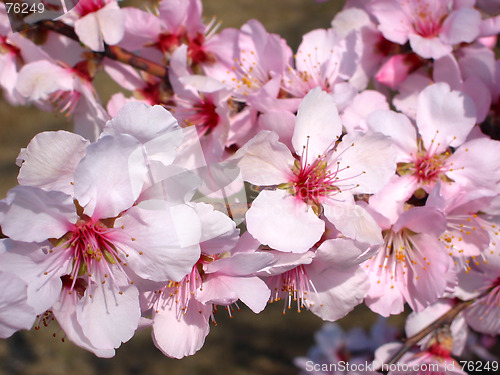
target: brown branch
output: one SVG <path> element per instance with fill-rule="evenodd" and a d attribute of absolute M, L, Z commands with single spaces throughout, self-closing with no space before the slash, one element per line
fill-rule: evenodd
<path fill-rule="evenodd" d="M 168 70 L 166 66 L 161 65 L 139 56 L 118 46 L 111 46 L 105 45 L 105 50 L 101 52 L 92 51 L 95 53 L 126 64 L 155 76 L 163 79 L 168 84 Z M 38 24 L 39 27 L 58 33 L 76 41 L 81 42 L 74 30 L 74 28 L 60 21 L 43 21 Z"/>
<path fill-rule="evenodd" d="M 440 317 L 427 326 L 423 329 L 414 335 L 404 341 L 404 344 L 400 350 L 392 357 L 388 363 L 389 367 L 392 364 L 396 364 L 404 354 L 410 350 L 421 340 L 429 334 L 443 326 L 449 326 L 460 312 L 463 310 L 479 298 L 483 297 L 485 295 L 481 293 L 481 295 L 473 299 L 466 301 L 460 301 L 452 308 Z M 381 373 L 386 374 L 386 371 L 381 371 Z"/>

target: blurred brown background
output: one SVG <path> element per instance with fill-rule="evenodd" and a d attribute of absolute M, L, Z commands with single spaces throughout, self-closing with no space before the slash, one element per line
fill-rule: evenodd
<path fill-rule="evenodd" d="M 179 360 L 166 358 L 153 346 L 149 331 L 141 332 L 117 350 L 117 355 L 111 359 L 100 359 L 68 342 L 61 343 L 62 334 L 55 324 L 39 331 L 20 332 L 7 340 L 0 340 L 0 374 L 46 375 L 141 374 L 155 375 L 214 374 L 255 375 L 294 374 L 298 373 L 292 362 L 294 357 L 308 354 L 307 350 L 314 342 L 313 333 L 322 326 L 322 321 L 307 310 L 299 314 L 293 309 L 282 315 L 283 305 L 278 303 L 270 306 L 259 315 L 255 315 L 242 304 L 242 312 L 235 312 L 231 320 L 223 309 L 215 315 L 219 326 L 213 327 L 202 350 L 194 356 Z M 220 27 L 239 27 L 250 19 L 255 18 L 261 21 L 269 32 L 278 33 L 287 40 L 295 51 L 303 34 L 315 28 L 327 28 L 333 16 L 343 6 L 344 0 L 331 0 L 325 3 L 317 3 L 313 0 L 203 0 L 205 17 L 207 21 L 214 16 L 223 23 Z M 17 169 L 15 159 L 21 147 L 25 147 L 33 136 L 42 131 L 62 129 L 71 130 L 71 124 L 64 116 L 41 112 L 35 108 L 20 107 L 14 108 L 0 99 L 0 199 L 4 197 L 8 189 L 16 185 Z M 364 308 L 359 308 L 339 322 L 345 327 L 360 325 L 367 328 L 376 318 Z M 116 87 L 106 80 L 100 84 L 104 103 Z M 136 1 L 123 1 L 124 5 L 144 3 Z"/>

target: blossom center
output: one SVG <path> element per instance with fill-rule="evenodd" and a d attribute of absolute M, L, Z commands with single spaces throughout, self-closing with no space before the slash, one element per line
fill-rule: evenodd
<path fill-rule="evenodd" d="M 112 273 L 110 266 L 123 262 L 109 235 L 116 230 L 114 228 L 110 228 L 100 221 L 94 222 L 90 219 L 85 219 L 80 219 L 68 233 L 59 240 L 52 252 L 56 250 L 62 250 L 63 257 L 72 261 L 72 269 L 66 279 L 63 277 L 63 282 L 66 280 L 67 285 L 71 279 L 71 284 L 70 289 L 74 290 L 79 284 L 80 277 L 88 277 L 87 286 L 90 282 L 90 278 L 95 279 L 103 283 Z"/>
<path fill-rule="evenodd" d="M 297 302 L 297 310 L 300 314 L 302 307 L 307 307 L 307 299 L 311 289 L 310 280 L 303 265 L 294 268 L 279 275 L 271 276 L 269 279 L 268 284 L 271 290 L 270 303 L 276 302 L 285 297 L 285 303 L 283 311 L 284 315 L 286 311 L 286 308 L 291 309 L 292 302 Z"/>
<path fill-rule="evenodd" d="M 433 38 L 439 35 L 441 30 L 442 24 L 448 13 L 448 9 L 444 5 L 438 4 L 439 2 L 424 0 L 411 0 L 409 1 L 401 1 L 401 6 L 403 10 L 412 22 L 415 33 L 425 38 Z"/>
<path fill-rule="evenodd" d="M 451 181 L 445 174 L 446 172 L 451 170 L 447 164 L 446 161 L 451 154 L 451 151 L 446 151 L 440 154 L 436 154 L 421 148 L 414 157 L 414 161 L 409 163 L 399 163 L 397 170 L 400 175 L 410 174 L 417 178 L 419 183 L 425 185 L 430 185 L 434 183 L 439 179 L 450 182 Z"/>
<path fill-rule="evenodd" d="M 77 5 L 76 4 L 75 9 L 80 15 L 82 17 L 90 13 L 95 12 L 101 9 L 105 6 L 105 0 L 88 0 L 84 1 L 79 1 Z"/>

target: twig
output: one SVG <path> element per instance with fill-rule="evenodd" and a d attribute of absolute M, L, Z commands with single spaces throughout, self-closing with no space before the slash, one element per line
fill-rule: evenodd
<path fill-rule="evenodd" d="M 105 45 L 105 50 L 102 52 L 93 51 L 94 53 L 102 55 L 109 58 L 129 65 L 133 67 L 146 72 L 152 75 L 163 79 L 167 83 L 169 83 L 168 78 L 168 70 L 166 66 L 161 65 L 139 56 L 118 46 L 111 46 Z M 74 28 L 60 21 L 41 21 L 38 26 L 55 32 L 65 36 L 78 42 L 81 42 L 74 30 Z"/>
<path fill-rule="evenodd" d="M 450 325 L 458 314 L 467 307 L 479 298 L 480 298 L 485 294 L 481 294 L 481 295 L 473 299 L 466 301 L 460 301 L 452 308 L 440 317 L 420 331 L 414 335 L 404 341 L 404 343 L 400 350 L 392 357 L 388 363 L 389 367 L 392 364 L 396 364 L 403 355 L 411 349 L 421 340 L 426 336 L 436 330 L 443 326 Z M 379 371 L 383 374 L 387 374 L 388 371 Z"/>

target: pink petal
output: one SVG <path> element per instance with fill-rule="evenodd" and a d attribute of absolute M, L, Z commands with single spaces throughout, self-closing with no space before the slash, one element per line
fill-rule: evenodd
<path fill-rule="evenodd" d="M 131 208 L 122 216 L 115 221 L 115 228 L 124 228 L 114 236 L 118 247 L 128 255 L 126 261 L 129 267 L 141 278 L 157 281 L 175 280 L 179 281 L 190 272 L 200 255 L 200 249 L 198 244 L 201 234 L 201 230 L 198 217 L 193 209 L 186 205 L 178 205 L 165 210 L 147 210 L 136 207 Z"/>
<path fill-rule="evenodd" d="M 194 354 L 202 347 L 210 328 L 208 320 L 212 310 L 212 305 L 207 306 L 199 302 L 192 297 L 184 314 L 178 314 L 175 304 L 168 306 L 156 311 L 153 315 L 153 339 L 155 346 L 161 350 L 166 356 L 180 359 L 186 356 Z"/>
<path fill-rule="evenodd" d="M 223 274 L 230 276 L 248 276 L 253 275 L 272 263 L 274 259 L 273 255 L 263 252 L 248 252 L 244 253 L 236 253 L 229 257 L 218 259 L 206 266 L 206 273 L 210 274 L 214 273 Z"/>
<path fill-rule="evenodd" d="M 266 306 L 270 296 L 270 291 L 266 284 L 258 277 L 237 277 L 225 275 L 211 274 L 204 280 L 202 290 L 198 292 L 196 298 L 203 303 L 212 303 L 226 306 L 235 302 L 239 299 L 249 307 L 253 312 L 258 313 L 262 311 Z"/>
<path fill-rule="evenodd" d="M 407 16 L 394 0 L 377 0 L 370 3 L 368 9 L 377 19 L 379 23 L 378 29 L 381 31 L 385 38 L 399 44 L 405 44 L 408 39 L 408 35 L 412 29 L 411 27 L 411 23 Z"/>
<path fill-rule="evenodd" d="M 10 273 L 0 271 L 0 287 L 2 291 L 2 295 L 0 301 L 0 338 L 5 338 L 9 337 L 15 332 L 22 329 L 30 329 L 34 322 L 36 315 L 34 310 L 27 302 L 27 284 L 15 275 Z"/>
<path fill-rule="evenodd" d="M 461 8 L 454 11 L 444 20 L 439 38 L 449 45 L 458 44 L 464 42 L 471 43 L 479 36 L 481 21 L 481 15 L 478 10 L 470 8 Z"/>
<path fill-rule="evenodd" d="M 421 311 L 436 301 L 443 296 L 448 286 L 448 276 L 454 276 L 454 271 L 451 259 L 439 241 L 434 237 L 424 233 L 412 237 L 415 245 L 421 251 L 411 253 L 418 264 L 413 268 L 409 268 L 406 276 L 407 280 L 406 282 L 407 288 L 402 288 L 401 291 L 405 299 L 414 311 Z M 442 276 L 447 274 L 447 278 Z"/>
<path fill-rule="evenodd" d="M 52 306 L 52 311 L 57 320 L 58 323 L 64 331 L 65 336 L 74 343 L 82 348 L 92 352 L 98 357 L 107 358 L 113 357 L 115 354 L 115 349 L 101 349 L 94 346 L 90 342 L 86 337 L 77 319 L 76 309 L 79 299 L 77 293 L 69 294 L 64 289 L 60 294 L 59 300 Z"/>
<path fill-rule="evenodd" d="M 401 214 L 398 220 L 393 227 L 393 232 L 398 232 L 405 228 L 409 229 L 416 233 L 424 233 L 439 237 L 446 229 L 446 222 L 445 215 L 440 211 L 432 207 L 414 207 Z"/>
<path fill-rule="evenodd" d="M 390 110 L 385 96 L 377 91 L 371 90 L 365 90 L 357 95 L 343 112 L 341 116 L 344 125 L 348 133 L 355 131 L 367 131 L 367 122 L 371 113 L 377 110 Z"/>
<path fill-rule="evenodd" d="M 345 236 L 352 239 L 374 245 L 381 244 L 382 240 L 381 229 L 373 217 L 362 207 L 352 202 L 347 201 L 343 203 L 324 204 L 324 216 Z"/>
<path fill-rule="evenodd" d="M 76 307 L 76 312 L 77 320 L 81 327 L 84 334 L 92 345 L 100 349 L 105 349 L 110 350 L 114 348 L 118 348 L 122 342 L 128 341 L 134 334 L 138 326 L 141 314 L 139 304 L 139 294 L 136 286 L 131 286 L 119 288 L 111 282 L 99 285 L 92 289 L 88 288 L 85 295 Z"/>
<path fill-rule="evenodd" d="M 415 155 L 417 151 L 417 135 L 415 127 L 405 115 L 397 112 L 386 110 L 378 110 L 373 112 L 368 116 L 367 121 L 368 128 L 372 131 L 380 133 L 387 136 L 390 136 L 397 151 L 397 162 L 410 162 L 413 158 L 411 154 Z"/>
<path fill-rule="evenodd" d="M 50 94 L 59 90 L 64 91 L 72 91 L 74 87 L 74 78 L 72 73 L 67 69 L 65 69 L 49 61 L 37 61 L 23 66 L 19 73 L 17 80 L 16 88 L 23 96 L 27 97 L 31 100 L 47 100 Z"/>
<path fill-rule="evenodd" d="M 48 250 L 39 244 L 31 243 L 25 243 L 4 239 L 1 244 L 7 251 L 1 255 L 0 266 L 0 270 L 16 274 L 19 278 L 23 279 L 28 286 L 28 304 L 34 308 L 36 314 L 42 314 L 47 310 L 51 308 L 59 296 L 62 287 L 61 276 L 70 272 L 71 268 L 71 261 L 49 255 Z"/>
<path fill-rule="evenodd" d="M 76 210 L 71 196 L 57 191 L 47 191 L 32 187 L 19 185 L 8 192 L 6 200 L 7 205 L 0 219 L 0 224 L 4 234 L 15 240 L 27 242 L 41 242 L 51 238 L 60 238 L 69 231 L 77 220 Z"/>
<path fill-rule="evenodd" d="M 309 293 L 310 310 L 324 320 L 330 321 L 334 321 L 343 317 L 348 313 L 356 306 L 362 302 L 368 292 L 369 286 L 367 275 L 360 267 L 346 268 L 342 269 L 334 268 L 330 268 L 321 273 L 316 273 L 312 271 L 313 265 L 306 268 L 315 292 Z"/>
<path fill-rule="evenodd" d="M 408 38 L 410 42 L 411 49 L 416 53 L 424 58 L 429 59 L 438 59 L 450 53 L 453 49 L 450 45 L 442 42 L 438 37 L 430 38 L 425 38 L 417 34 L 410 34 Z"/>
<path fill-rule="evenodd" d="M 370 197 L 369 204 L 379 213 L 390 220 L 391 223 L 395 223 L 404 209 L 404 203 L 411 197 L 418 187 L 418 181 L 414 176 L 408 175 L 400 176 L 394 175 L 386 186 L 376 194 Z"/>
<path fill-rule="evenodd" d="M 323 242 L 319 247 L 315 257 L 315 263 L 322 263 L 326 267 L 334 263 L 336 267 L 351 267 L 364 261 L 371 256 L 373 252 L 378 248 L 376 247 L 372 248 L 363 243 L 356 242 L 350 239 L 342 238 L 335 239 L 330 239 Z"/>
<path fill-rule="evenodd" d="M 219 254 L 233 249 L 239 237 L 239 231 L 236 227 L 235 222 L 222 212 L 214 210 L 214 206 L 204 203 L 197 203 L 194 207 L 195 210 L 201 223 L 201 232 L 200 245 L 204 254 Z"/>
<path fill-rule="evenodd" d="M 486 189 L 492 191 L 500 180 L 500 144 L 496 141 L 485 138 L 475 139 L 465 143 L 460 147 L 456 151 L 447 161 L 447 165 L 451 169 L 445 174 L 457 183 L 465 187 L 469 190 L 480 189 Z"/>
<path fill-rule="evenodd" d="M 100 29 L 99 18 L 98 20 L 97 14 L 94 12 L 88 14 L 81 18 L 75 21 L 74 28 L 77 35 L 82 43 L 94 51 L 104 51 L 104 41 L 102 33 Z"/>

